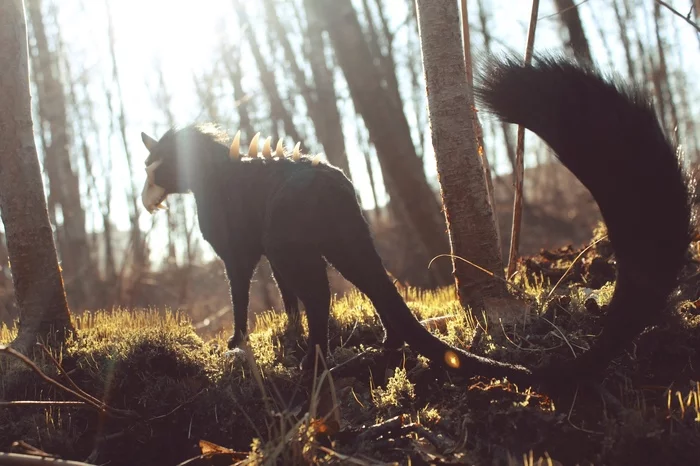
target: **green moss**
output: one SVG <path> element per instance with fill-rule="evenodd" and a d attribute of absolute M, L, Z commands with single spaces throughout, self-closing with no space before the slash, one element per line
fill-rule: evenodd
<path fill-rule="evenodd" d="M 86 407 L 45 406 L 0 407 L 0 450 L 7 451 L 16 439 L 70 459 L 84 460 L 93 452 L 92 463 L 173 465 L 197 455 L 199 439 L 249 454 L 249 464 L 344 464 L 342 454 L 407 464 L 406 458 L 422 450 L 452 462 L 489 463 L 512 456 L 519 465 L 524 454 L 532 450 L 535 459 L 548 454 L 565 464 L 615 464 L 630 447 L 644 457 L 668 462 L 692 456 L 698 447 L 700 392 L 696 383 L 700 357 L 700 319 L 691 282 L 672 316 L 676 325 L 659 326 L 641 337 L 634 349 L 617 358 L 605 383 L 627 413 L 623 424 L 609 420 L 610 412 L 597 395 L 555 401 L 520 386 L 519 390 L 502 381 L 467 380 L 448 376 L 406 347 L 399 362 L 385 363 L 382 350 L 369 352 L 371 357 L 348 376 L 335 381 L 342 416 L 340 433 L 333 443 L 324 443 L 313 435 L 329 427 L 328 420 L 312 419 L 299 409 L 309 392 L 296 366 L 309 329 L 304 318 L 301 340 L 285 334 L 287 315 L 270 311 L 257 316 L 249 342 L 255 368 L 248 359 L 226 356 L 226 334 L 205 341 L 197 334 L 185 314 L 169 310 L 141 309 L 92 312 L 73 317 L 78 333 L 55 356 L 80 388 L 115 408 L 136 411 L 139 420 L 105 417 Z M 514 281 L 532 297 L 535 317 L 524 325 L 489 328 L 474 352 L 536 367 L 555 355 L 570 358 L 572 349 L 579 354 L 599 331 L 599 316 L 592 316 L 584 305 L 587 294 L 581 274 L 572 273 L 571 281 L 549 296 L 554 281 L 522 262 Z M 333 301 L 331 347 L 335 361 L 340 363 L 377 344 L 384 335 L 373 307 L 363 294 L 352 292 Z M 474 316 L 461 308 L 453 288 L 430 291 L 400 288 L 409 306 L 419 319 L 433 319 L 428 327 L 444 340 L 467 349 L 474 334 Z M 0 360 L 0 400 L 76 400 L 45 382 L 17 360 L 2 356 Z M 361 445 L 352 441 L 376 422 L 396 416 L 429 429 L 450 448 L 439 452 L 418 434 L 381 430 L 376 439 L 365 436 Z M 579 251 L 567 251 L 560 260 L 537 259 L 561 274 Z M 615 284 L 609 282 L 595 292 L 598 305 L 608 304 Z M 46 374 L 66 383 L 46 356 L 36 361 Z M 12 341 L 16 329 L 0 327 L 0 344 Z M 640 449 L 645 441 L 653 442 L 654 451 Z M 598 253 L 594 247 L 585 254 L 586 260 Z M 670 403 L 662 390 L 671 386 Z"/>

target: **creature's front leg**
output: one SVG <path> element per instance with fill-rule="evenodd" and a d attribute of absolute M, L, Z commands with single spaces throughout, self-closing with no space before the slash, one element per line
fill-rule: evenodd
<path fill-rule="evenodd" d="M 234 330 L 233 334 L 228 341 L 228 349 L 238 348 L 247 337 L 248 311 L 250 282 L 259 257 L 257 259 L 240 257 L 237 261 L 230 259 L 225 260 L 226 271 L 230 285 L 230 289 L 234 318 Z"/>

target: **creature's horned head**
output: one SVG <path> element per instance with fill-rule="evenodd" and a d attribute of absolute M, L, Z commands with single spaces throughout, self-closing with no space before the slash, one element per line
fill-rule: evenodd
<path fill-rule="evenodd" d="M 169 193 L 167 187 L 172 187 L 173 183 L 164 176 L 166 172 L 177 173 L 170 166 L 177 161 L 169 161 L 172 157 L 159 147 L 159 142 L 142 132 L 141 134 L 142 140 L 149 152 L 149 155 L 145 162 L 147 177 L 141 195 L 141 199 L 144 206 L 149 213 L 153 213 L 157 209 L 165 209 L 163 202 Z"/>
<path fill-rule="evenodd" d="M 201 159 L 201 153 L 206 152 L 207 148 L 206 143 L 211 143 L 214 138 L 209 136 L 203 136 L 203 132 L 192 128 L 187 128 L 178 130 L 171 129 L 163 135 L 159 141 L 141 132 L 141 138 L 149 153 L 145 163 L 147 177 L 141 195 L 143 205 L 149 213 L 153 213 L 156 209 L 165 209 L 163 202 L 169 194 L 187 193 L 192 187 L 192 180 L 196 170 L 197 159 Z M 194 153 L 200 156 L 195 158 Z"/>

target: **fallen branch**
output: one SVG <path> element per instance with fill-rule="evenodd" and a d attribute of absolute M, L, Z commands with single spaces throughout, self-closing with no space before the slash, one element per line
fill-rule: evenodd
<path fill-rule="evenodd" d="M 77 390 L 71 389 L 45 374 L 37 365 L 26 356 L 19 352 L 5 345 L 0 345 L 0 354 L 4 353 L 15 358 L 20 360 L 33 370 L 40 378 L 63 391 L 72 395 L 98 411 L 116 418 L 120 418 L 135 419 L 140 417 L 137 412 L 113 408 L 98 400 L 85 392 L 73 384 Z M 52 361 L 60 366 L 60 364 L 50 355 Z M 64 375 L 65 371 L 60 369 Z M 4 464 L 0 462 L 0 466 Z"/>
<path fill-rule="evenodd" d="M 31 400 L 19 400 L 17 401 L 0 401 L 0 407 L 27 406 L 90 406 L 85 403 L 81 401 L 51 401 L 47 400 L 43 401 Z"/>
<path fill-rule="evenodd" d="M 42 456 L 29 455 L 13 453 L 0 453 L 0 466 L 44 466 L 49 465 L 72 466 L 96 466 L 92 464 L 81 462 L 51 458 L 49 458 Z"/>

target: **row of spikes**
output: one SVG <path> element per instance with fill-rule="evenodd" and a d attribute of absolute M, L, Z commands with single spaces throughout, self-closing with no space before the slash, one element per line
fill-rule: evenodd
<path fill-rule="evenodd" d="M 287 155 L 283 146 L 283 140 L 280 138 L 277 143 L 275 150 L 273 155 L 271 147 L 271 137 L 267 137 L 263 145 L 262 156 L 267 159 L 271 159 L 273 157 L 283 158 Z M 240 152 L 240 139 L 241 131 L 239 130 L 236 134 L 230 147 L 229 154 L 230 158 L 234 160 L 239 160 L 241 155 Z M 252 139 L 248 151 L 247 157 L 256 158 L 258 154 L 258 143 L 260 135 L 258 131 Z M 297 142 L 292 153 L 292 159 L 297 162 L 301 157 L 300 146 L 301 142 Z M 312 160 L 312 165 L 317 165 L 320 161 L 320 155 L 315 155 Z"/>

